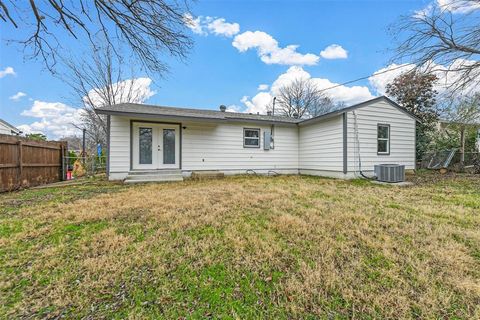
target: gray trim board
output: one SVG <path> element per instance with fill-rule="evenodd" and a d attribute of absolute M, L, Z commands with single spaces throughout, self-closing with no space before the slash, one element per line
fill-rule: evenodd
<path fill-rule="evenodd" d="M 416 152 L 417 142 L 417 131 L 416 133 L 417 128 L 417 124 L 415 121 L 414 128 L 414 170 L 418 169 L 417 168 L 417 156 Z"/>
<path fill-rule="evenodd" d="M 111 116 L 109 115 L 107 115 L 107 155 L 106 170 L 106 174 L 107 178 L 109 177 L 110 167 L 110 133 L 111 127 L 110 129 L 111 123 Z"/>
<path fill-rule="evenodd" d="M 348 136 L 347 117 L 347 112 L 344 112 L 342 117 L 343 121 L 343 172 L 345 175 L 348 171 L 348 158 L 347 160 L 348 153 L 347 146 L 348 140 Z"/>

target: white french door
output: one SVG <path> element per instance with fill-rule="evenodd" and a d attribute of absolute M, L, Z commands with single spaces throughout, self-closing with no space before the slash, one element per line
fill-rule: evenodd
<path fill-rule="evenodd" d="M 132 165 L 133 169 L 156 169 L 179 168 L 179 162 L 180 150 L 179 145 L 180 139 L 179 135 L 180 125 L 133 122 L 133 154 Z"/>

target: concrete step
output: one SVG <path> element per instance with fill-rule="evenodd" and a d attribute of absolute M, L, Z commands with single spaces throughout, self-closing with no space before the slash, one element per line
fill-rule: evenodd
<path fill-rule="evenodd" d="M 128 176 L 124 182 L 124 183 L 128 184 L 139 183 L 161 182 L 166 182 L 183 181 L 183 177 L 181 176 L 157 176 L 153 177 L 147 176 L 144 178 L 138 178 L 132 179 Z"/>
<path fill-rule="evenodd" d="M 159 170 L 137 170 L 129 171 L 129 176 L 132 175 L 154 175 L 173 174 L 181 174 L 181 170 L 177 169 L 163 169 Z"/>
<path fill-rule="evenodd" d="M 128 174 L 127 178 L 128 177 L 136 178 L 151 177 L 167 177 L 182 176 L 182 174 L 181 172 L 178 172 L 174 173 L 152 173 L 134 174 Z"/>
<path fill-rule="evenodd" d="M 183 177 L 180 169 L 161 169 L 159 170 L 134 170 L 130 171 L 127 177 L 124 182 L 127 183 L 137 183 L 160 182 L 183 181 Z"/>

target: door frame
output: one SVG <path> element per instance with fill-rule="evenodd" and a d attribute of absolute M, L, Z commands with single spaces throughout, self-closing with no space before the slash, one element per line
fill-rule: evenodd
<path fill-rule="evenodd" d="M 182 170 L 182 140 L 183 128 L 182 123 L 178 122 L 156 121 L 144 120 L 140 120 L 130 119 L 130 171 L 141 170 L 144 169 L 133 169 L 133 145 L 134 135 L 133 133 L 134 123 L 147 124 L 162 125 L 174 125 L 178 126 L 179 130 L 179 156 L 178 169 Z M 161 169 L 151 169 L 154 170 L 163 170 Z"/>

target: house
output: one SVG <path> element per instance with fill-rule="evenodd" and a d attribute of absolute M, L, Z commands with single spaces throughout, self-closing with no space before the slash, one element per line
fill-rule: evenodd
<path fill-rule="evenodd" d="M 20 135 L 21 133 L 21 131 L 15 127 L 4 120 L 0 119 L 0 134 L 15 135 Z"/>
<path fill-rule="evenodd" d="M 406 170 L 415 170 L 415 136 L 416 118 L 396 103 L 383 96 L 309 119 L 297 119 L 278 116 L 227 112 L 223 105 L 220 111 L 165 107 L 126 103 L 97 109 L 97 113 L 107 115 L 108 131 L 108 175 L 110 180 L 120 180 L 142 174 L 152 177 L 156 173 L 180 174 L 185 177 L 196 171 L 218 171 L 228 174 L 240 174 L 249 172 L 266 173 L 315 175 L 339 178 L 352 178 L 358 176 L 360 171 L 371 176 L 375 164 L 389 163 L 404 164 Z"/>

